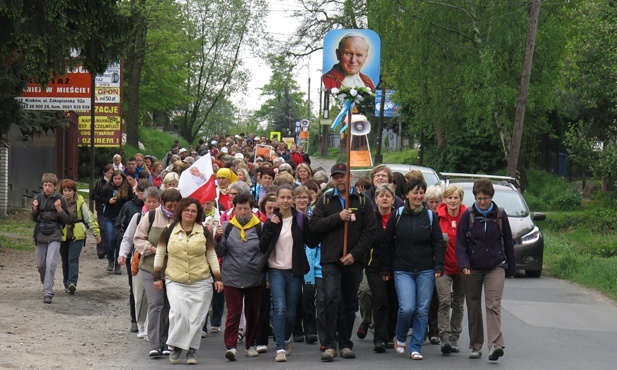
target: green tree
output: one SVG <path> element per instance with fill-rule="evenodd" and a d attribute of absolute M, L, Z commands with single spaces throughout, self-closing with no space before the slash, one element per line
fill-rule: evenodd
<path fill-rule="evenodd" d="M 219 104 L 233 92 L 239 91 L 246 87 L 248 76 L 243 66 L 241 54 L 242 49 L 258 51 L 267 7 L 263 0 L 186 0 L 181 11 L 186 20 L 186 34 L 184 40 L 186 51 L 184 55 L 185 88 L 188 101 L 182 109 L 182 115 L 178 122 L 180 135 L 189 141 L 193 142 Z"/>
<path fill-rule="evenodd" d="M 267 120 L 270 130 L 283 132 L 283 135 L 287 135 L 288 131 L 294 132 L 295 128 L 295 123 L 306 116 L 306 110 L 304 100 L 304 96 L 293 76 L 293 64 L 285 60 L 285 56 L 275 55 L 271 55 L 267 58 L 272 71 L 269 83 L 261 88 L 261 96 L 266 96 L 270 98 L 266 101 L 254 115 L 259 119 Z"/>
<path fill-rule="evenodd" d="M 51 73 L 65 74 L 67 60 L 73 51 L 78 51 L 68 61 L 71 66 L 81 62 L 85 69 L 95 74 L 102 73 L 110 62 L 118 60 L 125 41 L 123 36 L 127 26 L 126 18 L 121 15 L 116 0 L 81 1 L 77 0 L 32 0 L 28 1 L 4 1 L 0 3 L 0 57 L 2 64 L 0 71 L 0 83 L 4 87 L 0 92 L 0 134 L 5 134 L 13 123 L 23 126 L 25 115 L 20 115 L 20 107 L 14 97 L 19 96 L 30 79 L 45 83 L 49 78 Z"/>

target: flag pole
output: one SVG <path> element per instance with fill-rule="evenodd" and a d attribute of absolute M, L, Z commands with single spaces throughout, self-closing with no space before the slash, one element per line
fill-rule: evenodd
<path fill-rule="evenodd" d="M 350 176 L 350 164 L 351 132 L 350 128 L 352 123 L 352 117 L 353 103 L 349 110 L 347 115 L 348 121 L 347 128 L 345 131 L 345 135 L 347 136 L 346 149 L 346 169 L 345 182 L 347 195 L 345 203 L 345 210 L 349 209 L 351 189 L 350 185 L 351 181 Z M 343 258 L 347 255 L 348 243 L 349 221 L 344 222 L 343 250 Z"/>

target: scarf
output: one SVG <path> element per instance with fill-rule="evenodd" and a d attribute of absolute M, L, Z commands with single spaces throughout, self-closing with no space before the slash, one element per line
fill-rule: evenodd
<path fill-rule="evenodd" d="M 173 218 L 173 212 L 171 212 L 165 209 L 164 205 L 161 205 L 161 209 L 164 214 L 167 218 Z"/>
<path fill-rule="evenodd" d="M 230 223 L 237 228 L 240 229 L 240 234 L 242 241 L 247 241 L 246 237 L 246 233 L 245 231 L 261 223 L 261 222 L 258 217 L 256 217 L 253 213 L 251 220 L 243 226 L 239 222 L 236 218 L 236 216 L 235 216 L 231 219 Z"/>
<path fill-rule="evenodd" d="M 474 202 L 474 207 L 482 216 L 487 217 L 488 214 L 492 212 L 494 205 L 492 202 L 491 203 L 488 209 L 486 210 L 485 210 L 480 209 L 476 202 L 475 204 Z"/>

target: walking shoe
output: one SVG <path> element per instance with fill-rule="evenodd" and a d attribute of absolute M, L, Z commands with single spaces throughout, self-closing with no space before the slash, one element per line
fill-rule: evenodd
<path fill-rule="evenodd" d="M 182 349 L 177 347 L 173 349 L 173 350 L 169 356 L 170 363 L 174 364 L 179 363 L 180 355 L 181 357 Z"/>
<path fill-rule="evenodd" d="M 356 357 L 356 356 L 352 349 L 350 348 L 341 348 L 340 351 L 341 357 L 347 359 L 352 359 Z"/>
<path fill-rule="evenodd" d="M 359 339 L 363 339 L 366 337 L 368 330 L 370 326 L 370 323 L 368 323 L 362 322 L 359 326 L 357 330 L 357 336 Z"/>
<path fill-rule="evenodd" d="M 186 363 L 190 365 L 195 364 L 199 363 L 198 362 L 196 354 L 196 349 L 192 348 L 189 348 L 188 352 L 187 350 L 186 359 L 187 357 Z"/>
<path fill-rule="evenodd" d="M 135 333 L 139 332 L 138 331 L 138 327 L 136 322 L 131 322 L 130 332 Z"/>
<path fill-rule="evenodd" d="M 206 338 L 208 335 L 207 331 L 202 330 L 201 333 L 201 338 Z"/>
<path fill-rule="evenodd" d="M 158 349 L 153 349 L 149 351 L 149 357 L 160 357 L 162 354 L 160 350 Z"/>
<path fill-rule="evenodd" d="M 336 350 L 331 348 L 326 348 L 328 349 L 325 349 L 321 356 L 321 361 L 326 362 L 332 362 L 336 356 Z"/>
<path fill-rule="evenodd" d="M 241 328 L 238 332 L 238 336 L 237 343 L 242 343 L 245 337 L 245 334 L 243 330 Z"/>
<path fill-rule="evenodd" d="M 256 350 L 254 346 L 250 346 L 246 351 L 246 355 L 249 357 L 257 357 L 259 354 L 257 350 Z"/>
<path fill-rule="evenodd" d="M 481 357 L 482 353 L 482 351 L 478 349 L 472 349 L 471 353 L 469 354 L 469 358 L 472 359 L 479 359 Z"/>
<path fill-rule="evenodd" d="M 405 343 L 401 342 L 400 343 L 397 339 L 394 344 L 395 351 L 400 354 L 406 353 L 405 352 Z"/>
<path fill-rule="evenodd" d="M 256 350 L 257 353 L 264 353 L 268 352 L 268 349 L 266 345 L 257 345 Z"/>
<path fill-rule="evenodd" d="M 284 349 L 286 356 L 290 356 L 291 354 L 291 343 L 290 341 L 286 341 L 285 344 L 285 351 Z"/>
<path fill-rule="evenodd" d="M 423 357 L 420 352 L 415 351 L 410 354 L 410 358 L 413 360 L 423 360 Z"/>
<path fill-rule="evenodd" d="M 490 348 L 489 355 L 488 359 L 491 361 L 496 361 L 501 357 L 504 355 L 504 351 L 502 347 L 498 346 L 494 346 Z"/>
<path fill-rule="evenodd" d="M 230 361 L 236 361 L 236 356 L 237 350 L 234 348 L 230 348 L 232 349 L 228 349 L 225 353 L 225 357 Z"/>
<path fill-rule="evenodd" d="M 386 348 L 389 349 L 393 349 L 394 347 L 394 342 L 392 341 L 387 341 L 385 344 Z"/>
<path fill-rule="evenodd" d="M 122 275 L 121 265 L 116 265 L 115 267 L 114 274 L 118 275 Z"/>
<path fill-rule="evenodd" d="M 278 350 L 275 357 L 275 362 L 285 362 L 287 361 L 286 356 L 286 354 L 284 350 Z"/>
<path fill-rule="evenodd" d="M 72 295 L 74 294 L 76 290 L 76 286 L 74 284 L 70 284 L 68 287 L 68 293 Z"/>
<path fill-rule="evenodd" d="M 431 336 L 429 340 L 431 344 L 436 345 L 440 344 L 440 339 L 436 336 Z"/>
<path fill-rule="evenodd" d="M 443 341 L 441 347 L 441 351 L 443 355 L 447 355 L 451 353 L 452 351 L 452 346 L 450 342 L 448 341 Z"/>
<path fill-rule="evenodd" d="M 51 304 L 52 302 L 52 296 L 48 295 L 45 295 L 43 301 L 43 303 L 47 304 Z"/>
<path fill-rule="evenodd" d="M 68 288 L 64 288 L 63 292 L 65 293 L 69 293 L 69 289 Z"/>
<path fill-rule="evenodd" d="M 166 346 L 161 349 L 161 351 L 162 355 L 167 356 L 169 356 L 170 355 L 172 351 L 171 347 L 167 346 Z"/>
<path fill-rule="evenodd" d="M 220 327 L 219 327 L 214 326 L 210 328 L 210 333 L 214 334 L 215 333 L 220 333 Z"/>
<path fill-rule="evenodd" d="M 306 343 L 311 344 L 317 342 L 318 338 L 319 337 L 315 334 L 307 334 L 305 338 Z"/>
<path fill-rule="evenodd" d="M 385 343 L 381 340 L 376 340 L 374 344 L 374 351 L 378 353 L 383 353 L 386 351 L 386 347 Z"/>
<path fill-rule="evenodd" d="M 293 341 L 296 342 L 304 342 L 304 336 L 302 335 L 293 335 Z"/>
<path fill-rule="evenodd" d="M 452 341 L 454 342 L 451 342 L 451 352 L 454 353 L 458 353 L 460 352 L 460 348 L 457 342 L 456 341 Z"/>
<path fill-rule="evenodd" d="M 108 261 L 108 265 L 106 269 L 107 272 L 112 272 L 114 269 L 114 262 L 112 261 Z"/>

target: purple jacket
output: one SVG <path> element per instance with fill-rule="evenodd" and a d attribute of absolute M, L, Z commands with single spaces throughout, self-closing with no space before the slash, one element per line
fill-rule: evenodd
<path fill-rule="evenodd" d="M 493 201 L 493 211 L 486 216 L 489 221 L 482 221 L 483 217 L 476 209 L 474 204 L 462 213 L 460 220 L 456 238 L 456 254 L 458 266 L 461 271 L 466 268 L 485 271 L 492 270 L 498 267 L 504 268 L 507 277 L 516 275 L 516 262 L 512 234 L 508 219 L 505 210 L 501 216 L 501 234 L 496 220 L 499 208 Z M 467 236 L 470 212 L 475 212 L 475 220 L 468 240 Z M 500 239 L 503 234 L 503 248 Z"/>

